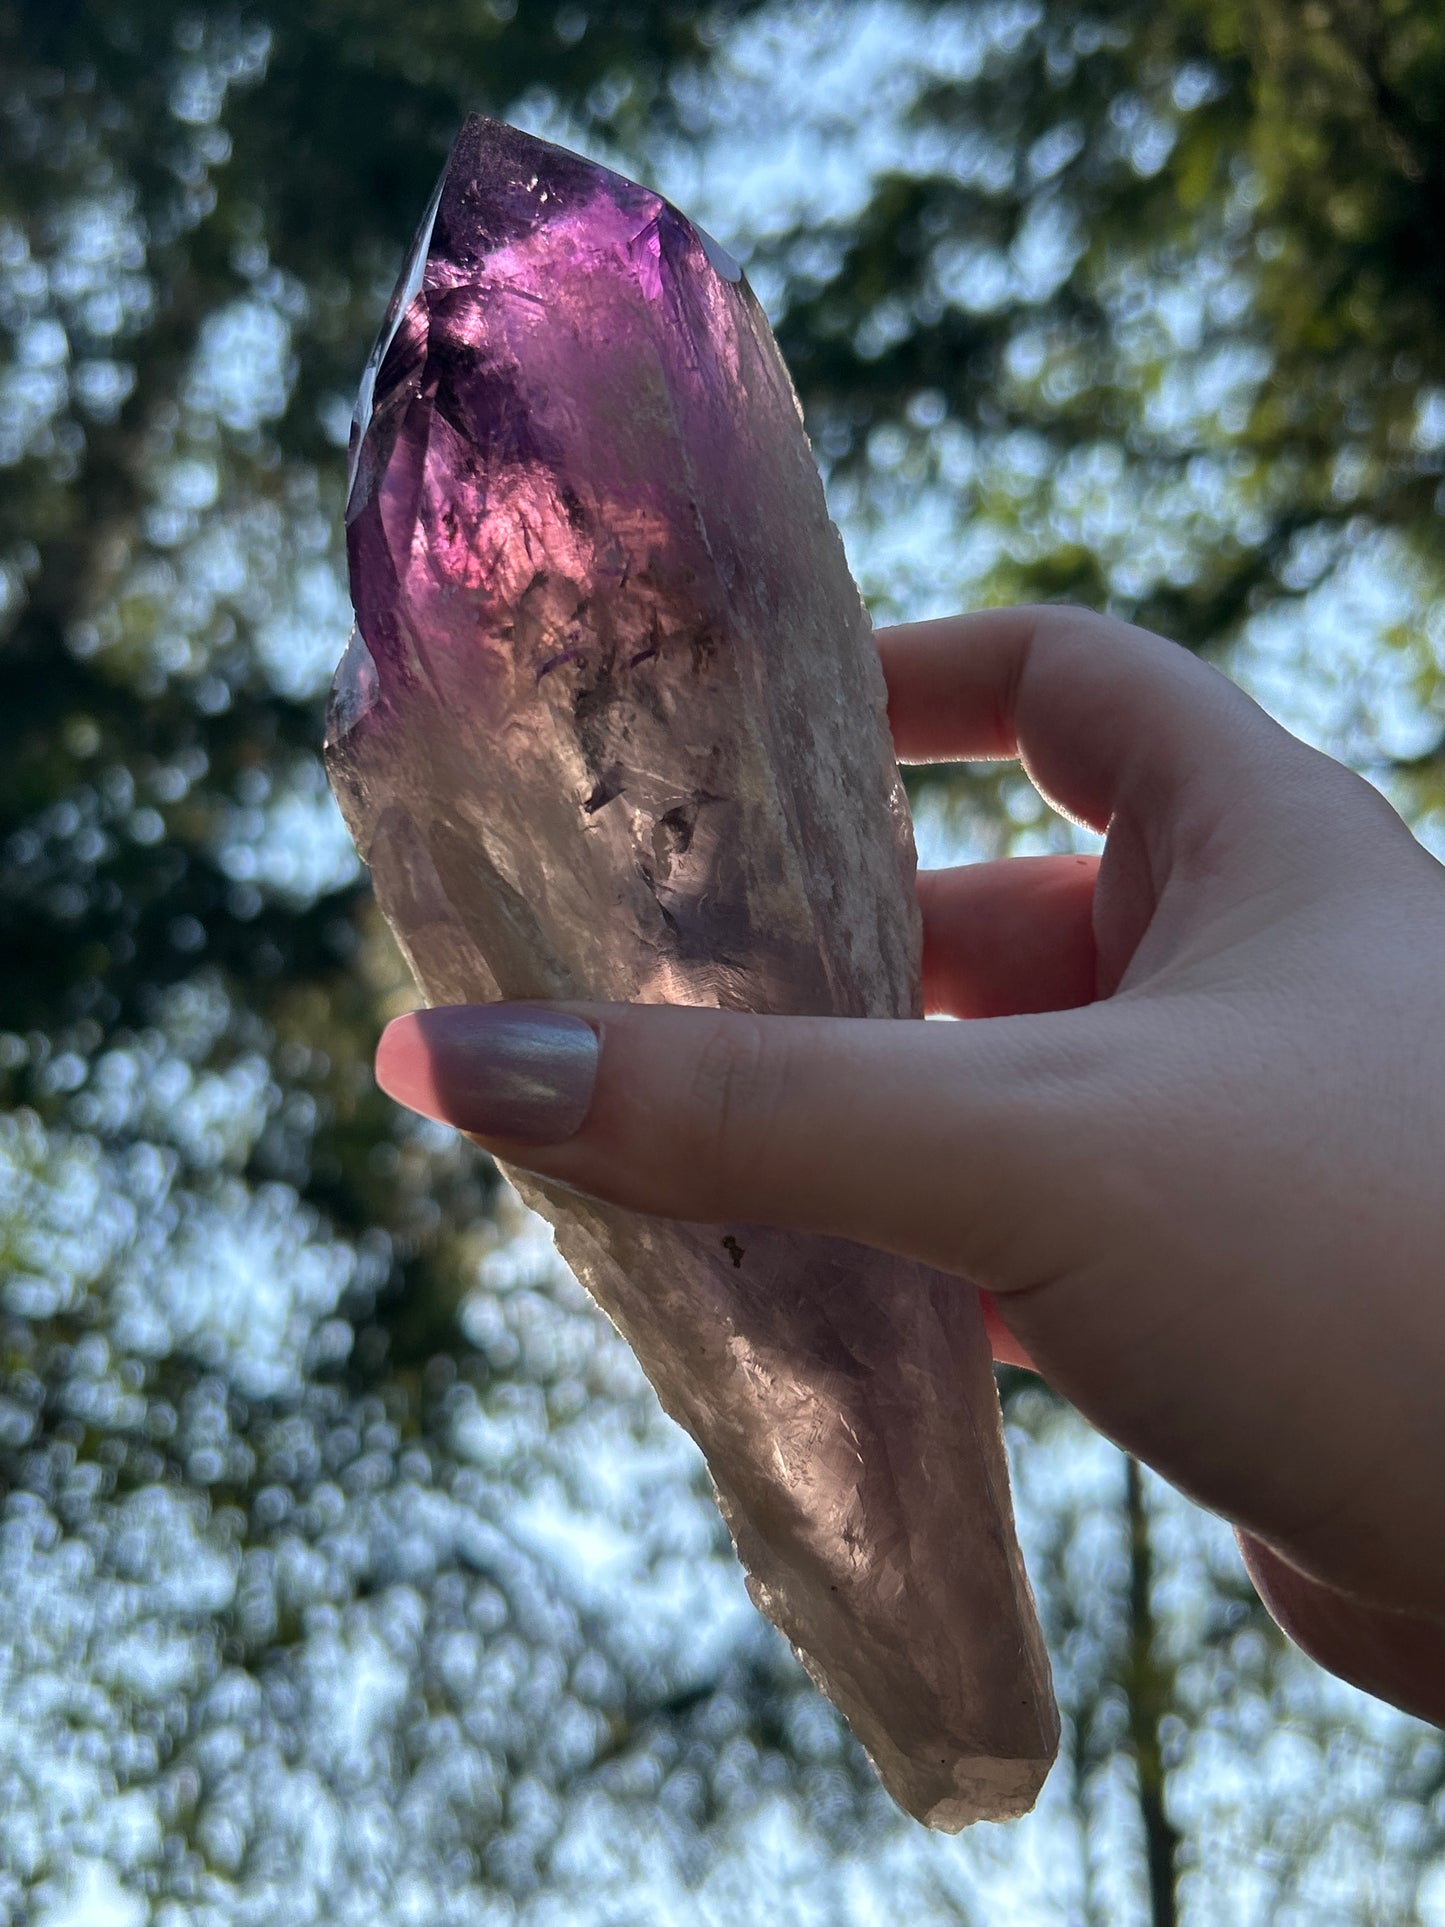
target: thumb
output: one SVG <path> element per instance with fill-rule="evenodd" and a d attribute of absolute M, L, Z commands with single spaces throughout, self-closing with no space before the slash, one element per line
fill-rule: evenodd
<path fill-rule="evenodd" d="M 567 1186 L 651 1215 L 703 1222 L 742 1221 L 844 1236 L 964 1274 L 983 1285 L 1009 1290 L 1065 1265 L 1096 1197 L 1112 1027 L 1100 1017 L 1114 1006 L 959 1023 L 767 1016 L 675 1006 L 501 1004 L 424 1010 L 392 1022 L 377 1049 L 377 1080 L 396 1100 L 480 1138 L 499 1158 Z"/>

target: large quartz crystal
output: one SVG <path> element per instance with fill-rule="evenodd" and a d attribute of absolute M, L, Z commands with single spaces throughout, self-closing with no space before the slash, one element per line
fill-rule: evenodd
<path fill-rule="evenodd" d="M 909 1019 L 921 1014 L 913 849 L 868 622 L 828 515 L 789 379 L 755 297 L 726 253 L 657 195 L 560 149 L 476 117 L 462 131 L 404 271 L 362 386 L 347 521 L 357 630 L 337 676 L 327 734 L 331 777 L 386 914 L 429 1002 L 581 997 Z M 553 1221 L 562 1253 L 634 1348 L 666 1408 L 701 1445 L 754 1597 L 847 1717 L 897 1802 L 937 1828 L 1015 1815 L 1032 1805 L 1058 1741 L 1048 1669 L 1013 1528 L 997 1397 L 976 1295 L 964 1281 L 846 1243 L 738 1224 L 661 1223 L 522 1180 L 523 1194 Z"/>

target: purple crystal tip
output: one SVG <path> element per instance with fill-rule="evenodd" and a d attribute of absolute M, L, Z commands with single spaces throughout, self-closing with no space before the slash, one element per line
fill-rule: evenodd
<path fill-rule="evenodd" d="M 643 566 L 669 478 L 653 473 L 662 448 L 675 441 L 678 411 L 713 415 L 698 425 L 722 454 L 727 380 L 752 332 L 753 297 L 733 257 L 660 196 L 586 159 L 476 115 L 463 126 L 409 254 L 362 381 L 353 430 L 348 515 L 353 604 L 384 695 L 392 678 L 420 668 L 395 622 L 399 601 L 417 611 L 462 589 L 474 634 L 507 625 L 533 574 L 556 580 L 624 579 L 630 567 Z M 541 621 L 537 673 L 568 661 L 568 640 L 554 622 Z M 538 477 L 594 477 L 610 499 L 578 500 L 587 490 L 547 487 Z M 599 525 L 613 531 L 608 555 L 578 531 Z M 691 340 L 701 349 L 677 365 L 676 345 Z"/>

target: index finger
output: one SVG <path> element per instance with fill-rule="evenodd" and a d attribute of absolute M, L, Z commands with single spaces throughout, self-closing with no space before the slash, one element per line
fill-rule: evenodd
<path fill-rule="evenodd" d="M 1037 605 L 995 610 L 884 629 L 877 638 L 889 691 L 889 715 L 899 759 L 908 763 L 1018 758 L 1044 795 L 1066 814 L 1102 832 L 1119 809 L 1135 801 L 1178 805 L 1186 792 L 1220 801 L 1238 796 L 1240 784 L 1257 784 L 1264 757 L 1302 748 L 1226 677 L 1179 646 L 1121 621 L 1067 605 Z"/>

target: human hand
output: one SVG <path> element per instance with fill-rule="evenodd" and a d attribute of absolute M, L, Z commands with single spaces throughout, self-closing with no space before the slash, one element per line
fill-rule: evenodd
<path fill-rule="evenodd" d="M 963 1275 L 993 1295 L 996 1352 L 1032 1365 L 1105 1433 L 1242 1529 L 1247 1561 L 1270 1610 L 1323 1663 L 1428 1717 L 1445 1718 L 1445 991 L 1445 873 L 1366 782 L 1289 736 L 1225 678 L 1174 646 L 1114 620 L 1052 606 L 914 625 L 880 635 L 897 751 L 908 762 L 1014 757 L 1058 809 L 1108 835 L 1102 858 L 1017 859 L 921 875 L 927 1008 L 969 1020 L 955 1024 L 750 1016 L 709 1010 L 575 1004 L 422 1012 L 391 1025 L 378 1052 L 378 1079 L 398 1099 L 477 1135 L 504 1160 L 639 1211 L 691 1220 L 744 1220 L 850 1237 Z"/>

